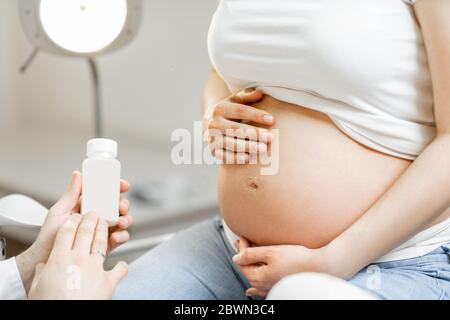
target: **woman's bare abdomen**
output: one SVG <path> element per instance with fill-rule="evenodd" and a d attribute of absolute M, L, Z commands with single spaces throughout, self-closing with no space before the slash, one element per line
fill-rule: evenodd
<path fill-rule="evenodd" d="M 340 131 L 326 115 L 303 107 L 278 101 L 266 95 L 255 107 L 266 110 L 274 115 L 276 122 L 273 128 L 278 129 L 279 139 L 270 146 L 272 152 L 279 148 L 279 171 L 273 175 L 261 175 L 261 164 L 239 165 L 222 165 L 219 170 L 218 189 L 221 212 L 227 224 L 236 234 L 244 236 L 257 245 L 292 244 L 299 244 L 312 248 L 323 246 L 342 232 L 364 213 L 404 171 L 410 165 L 410 161 L 386 155 L 370 149 L 356 142 Z"/>

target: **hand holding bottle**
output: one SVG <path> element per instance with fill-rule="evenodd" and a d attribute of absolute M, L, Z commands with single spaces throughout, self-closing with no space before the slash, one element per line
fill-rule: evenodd
<path fill-rule="evenodd" d="M 110 271 L 105 271 L 103 265 L 105 256 L 108 246 L 108 224 L 102 220 L 94 213 L 89 213 L 83 217 L 79 214 L 72 215 L 59 230 L 54 245 L 47 263 L 38 265 L 36 269 L 36 273 L 29 294 L 29 299 L 50 299 L 54 300 L 69 299 L 110 299 L 119 281 L 126 275 L 128 268 L 126 263 L 120 262 Z"/>
<path fill-rule="evenodd" d="M 25 287 L 29 287 L 36 265 L 47 261 L 54 244 L 55 238 L 58 231 L 65 222 L 74 214 L 80 212 L 82 183 L 81 173 L 74 172 L 68 188 L 66 192 L 54 206 L 50 209 L 43 226 L 35 242 L 24 252 L 15 258 Z M 129 237 L 127 229 L 133 222 L 132 217 L 128 214 L 129 202 L 124 196 L 120 201 L 119 211 L 120 215 L 117 225 L 109 231 L 108 248 L 111 250 L 128 241 Z M 120 190 L 123 194 L 129 190 L 129 183 L 122 180 L 120 183 Z"/>

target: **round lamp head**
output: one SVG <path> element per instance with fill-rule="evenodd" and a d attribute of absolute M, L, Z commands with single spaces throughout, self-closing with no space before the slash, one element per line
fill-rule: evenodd
<path fill-rule="evenodd" d="M 20 0 L 19 5 L 21 20 L 27 35 L 38 48 L 52 52 L 73 55 L 95 55 L 121 47 L 130 41 L 136 34 L 140 24 L 142 1 L 138 0 Z"/>

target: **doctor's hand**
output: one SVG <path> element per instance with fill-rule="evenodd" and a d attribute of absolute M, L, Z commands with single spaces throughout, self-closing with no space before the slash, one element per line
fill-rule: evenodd
<path fill-rule="evenodd" d="M 305 247 L 297 245 L 283 245 L 260 247 L 252 247 L 246 239 L 241 237 L 237 242 L 238 254 L 233 257 L 233 261 L 248 280 L 251 286 L 246 292 L 246 296 L 253 296 L 266 297 L 274 285 L 286 276 L 302 272 L 315 272 L 328 273 L 328 264 L 327 257 L 323 249 L 309 249 Z"/>
<path fill-rule="evenodd" d="M 80 212 L 81 202 L 82 183 L 81 174 L 77 171 L 72 174 L 70 183 L 66 192 L 50 210 L 47 216 L 36 241 L 33 245 L 37 251 L 41 251 L 45 257 L 44 262 L 53 248 L 53 244 L 56 234 L 59 229 L 67 220 L 72 214 Z M 118 225 L 110 230 L 109 249 L 113 249 L 119 245 L 129 240 L 129 235 L 126 229 L 131 225 L 133 221 L 132 217 L 128 213 L 130 203 L 128 199 L 121 197 L 119 210 L 120 216 Z M 122 180 L 120 185 L 121 193 L 126 193 L 129 189 L 129 183 Z"/>
<path fill-rule="evenodd" d="M 33 274 L 36 265 L 47 261 L 49 255 L 53 247 L 55 238 L 58 231 L 61 227 L 69 218 L 72 215 L 80 212 L 80 206 L 82 187 L 82 181 L 80 172 L 73 172 L 69 186 L 66 192 L 50 210 L 35 242 L 23 253 L 16 257 L 16 260 L 25 288 L 29 287 Z M 129 239 L 129 235 L 126 229 L 131 225 L 133 221 L 132 217 L 128 214 L 130 203 L 125 197 L 122 197 L 120 203 L 120 217 L 117 226 L 109 229 L 108 250 L 112 250 Z M 129 191 L 129 183 L 125 181 L 121 181 L 120 188 L 122 193 Z"/>
<path fill-rule="evenodd" d="M 110 271 L 104 271 L 104 259 L 108 246 L 108 225 L 94 213 L 90 213 L 83 217 L 78 214 L 72 215 L 59 230 L 49 258 L 46 264 L 39 264 L 36 268 L 35 276 L 29 292 L 29 299 L 63 300 L 70 299 L 96 299 L 110 299 L 118 283 L 127 273 L 128 267 L 126 263 L 120 262 Z"/>
<path fill-rule="evenodd" d="M 263 92 L 253 89 L 246 89 L 235 94 L 213 106 L 206 111 L 203 120 L 203 128 L 207 137 L 211 154 L 225 164 L 244 164 L 250 161 L 250 155 L 265 154 L 272 139 L 270 130 L 249 125 L 243 122 L 250 122 L 268 126 L 274 123 L 274 117 L 267 112 L 251 106 L 250 105 L 259 101 L 263 98 Z"/>

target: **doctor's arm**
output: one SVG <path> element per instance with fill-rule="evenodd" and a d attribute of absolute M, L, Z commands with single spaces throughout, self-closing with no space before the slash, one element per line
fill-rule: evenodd
<path fill-rule="evenodd" d="M 4 261 L 0 261 L 0 300 L 21 300 L 26 299 L 26 293 L 19 270 L 17 260 L 14 258 L 12 258 Z"/>

